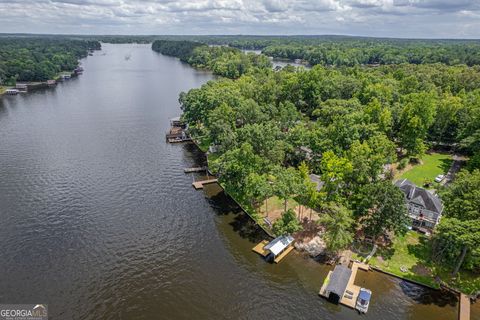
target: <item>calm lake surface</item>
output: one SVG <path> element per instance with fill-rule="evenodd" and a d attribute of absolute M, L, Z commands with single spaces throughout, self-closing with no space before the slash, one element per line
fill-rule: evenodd
<path fill-rule="evenodd" d="M 328 303 L 317 295 L 323 279 L 330 268 L 294 252 L 278 265 L 268 264 L 250 250 L 263 236 L 216 185 L 210 185 L 203 191 L 195 191 L 191 185 L 193 177 L 182 172 L 184 167 L 202 163 L 202 156 L 193 145 L 166 145 L 164 135 L 169 126 L 169 118 L 179 115 L 178 93 L 199 86 L 213 78 L 211 74 L 193 69 L 175 59 L 157 54 L 147 45 L 105 45 L 103 49 L 83 61 L 84 74 L 50 89 L 23 95 L 0 98 L 0 286 L 0 303 L 48 303 L 51 319 L 420 319 L 456 319 L 456 299 L 377 273 L 359 273 L 357 283 L 373 290 L 373 298 L 368 315 L 359 316 L 355 311 Z"/>

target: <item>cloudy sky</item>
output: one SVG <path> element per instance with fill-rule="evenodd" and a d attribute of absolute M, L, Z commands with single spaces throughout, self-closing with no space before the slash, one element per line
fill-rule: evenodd
<path fill-rule="evenodd" d="M 480 38 L 480 0 L 118 0 L 0 0 L 0 32 L 55 33 L 86 34 L 335 34 L 396 37 L 457 38 Z"/>

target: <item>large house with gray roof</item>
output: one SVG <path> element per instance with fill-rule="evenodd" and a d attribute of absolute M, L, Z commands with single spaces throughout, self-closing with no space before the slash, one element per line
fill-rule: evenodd
<path fill-rule="evenodd" d="M 431 232 L 439 222 L 443 210 L 443 206 L 441 200 L 436 195 L 425 189 L 417 186 L 407 179 L 402 179 L 395 182 L 395 184 L 405 195 L 409 215 L 412 220 L 412 228 L 423 231 L 427 231 Z"/>

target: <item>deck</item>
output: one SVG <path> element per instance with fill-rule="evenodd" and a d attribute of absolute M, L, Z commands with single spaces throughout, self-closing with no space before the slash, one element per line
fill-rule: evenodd
<path fill-rule="evenodd" d="M 252 250 L 257 253 L 264 257 L 266 257 L 268 255 L 268 251 L 263 249 L 269 242 L 268 240 L 263 240 L 263 241 L 256 245 Z"/>
<path fill-rule="evenodd" d="M 334 271 L 329 271 L 326 278 L 325 279 L 319 292 L 319 295 L 324 297 L 327 298 L 329 298 L 328 297 L 325 292 L 326 289 L 329 283 L 331 276 L 331 275 L 333 272 Z"/>
<path fill-rule="evenodd" d="M 177 143 L 188 142 L 193 141 L 192 138 L 188 137 L 184 137 L 186 138 L 167 138 L 167 141 L 170 143 Z"/>
<path fill-rule="evenodd" d="M 279 255 L 274 259 L 274 262 L 278 264 L 281 260 L 287 256 L 294 248 L 294 247 L 292 244 Z"/>
<path fill-rule="evenodd" d="M 208 167 L 204 166 L 205 167 L 197 167 L 185 168 L 184 171 L 186 173 L 203 172 L 208 170 Z"/>
<path fill-rule="evenodd" d="M 459 313 L 458 318 L 460 320 L 470 320 L 470 306 L 471 306 L 470 302 L 470 298 L 466 295 L 462 293 L 460 293 Z"/>
<path fill-rule="evenodd" d="M 217 179 L 208 179 L 210 180 L 205 180 L 197 181 L 193 182 L 192 185 L 195 189 L 203 189 L 203 188 L 205 184 L 209 184 L 214 183 L 218 181 Z"/>

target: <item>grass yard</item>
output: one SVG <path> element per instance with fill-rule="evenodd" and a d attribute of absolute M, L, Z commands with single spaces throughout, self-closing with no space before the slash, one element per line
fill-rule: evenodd
<path fill-rule="evenodd" d="M 395 239 L 393 245 L 389 248 L 378 250 L 375 256 L 371 259 L 369 263 L 387 272 L 400 276 L 400 277 L 412 280 L 434 287 L 439 288 L 438 284 L 434 282 L 433 274 L 426 262 L 430 254 L 429 246 L 425 244 L 426 238 L 418 233 L 410 230 L 406 235 Z"/>
<path fill-rule="evenodd" d="M 438 289 L 439 285 L 435 280 L 437 276 L 444 282 L 450 286 L 459 290 L 467 294 L 472 294 L 480 290 L 480 278 L 478 274 L 464 270 L 460 271 L 456 278 L 452 278 L 451 274 L 453 267 L 435 264 L 430 260 L 431 254 L 430 244 L 425 236 L 413 231 L 409 231 L 405 236 L 395 238 L 393 245 L 389 248 L 379 249 L 376 254 L 369 262 L 369 264 L 385 271 L 406 279 L 412 280 Z M 357 254 L 355 258 L 361 258 Z"/>
<path fill-rule="evenodd" d="M 451 155 L 447 154 L 431 153 L 433 154 L 426 154 L 422 159 L 422 163 L 414 166 L 409 169 L 401 174 L 399 178 L 404 179 L 404 178 L 410 180 L 418 186 L 423 186 L 427 182 L 434 182 L 435 177 L 440 174 L 446 174 L 451 166 L 453 162 Z"/>

